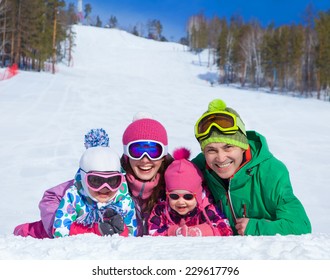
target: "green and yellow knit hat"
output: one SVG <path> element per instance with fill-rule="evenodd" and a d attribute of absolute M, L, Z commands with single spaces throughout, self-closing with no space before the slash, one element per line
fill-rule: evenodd
<path fill-rule="evenodd" d="M 248 148 L 248 140 L 246 134 L 245 126 L 238 113 L 234 109 L 227 107 L 224 101 L 219 99 L 215 99 L 208 104 L 208 109 L 198 120 L 195 125 L 195 136 L 201 146 L 202 151 L 208 143 L 225 143 L 240 147 L 245 150 L 249 149 Z"/>

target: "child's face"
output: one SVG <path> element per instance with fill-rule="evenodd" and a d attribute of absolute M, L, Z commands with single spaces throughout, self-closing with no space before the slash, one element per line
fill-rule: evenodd
<path fill-rule="evenodd" d="M 193 210 L 197 205 L 197 201 L 194 195 L 191 200 L 185 199 L 183 196 L 186 194 L 190 194 L 191 196 L 191 192 L 184 190 L 173 190 L 175 191 L 171 191 L 170 194 L 178 194 L 180 198 L 176 199 L 172 199 L 169 194 L 168 196 L 169 204 L 171 208 L 181 215 L 185 215 L 189 212 Z"/>
<path fill-rule="evenodd" d="M 91 171 L 87 173 L 81 173 L 86 175 L 82 178 L 86 183 L 89 190 L 90 195 L 94 198 L 99 202 L 103 203 L 107 202 L 114 197 L 121 185 L 123 181 L 123 174 L 119 172 L 103 172 Z"/>
<path fill-rule="evenodd" d="M 90 194 L 99 202 L 104 203 L 108 202 L 116 193 L 118 191 L 111 191 L 107 188 L 106 187 L 98 191 L 95 191 L 91 189 L 89 189 Z"/>

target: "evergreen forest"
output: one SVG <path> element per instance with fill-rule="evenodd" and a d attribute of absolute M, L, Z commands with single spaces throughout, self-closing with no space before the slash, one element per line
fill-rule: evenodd
<path fill-rule="evenodd" d="M 208 81 L 212 84 L 216 83 L 223 84 L 232 84 L 247 88 L 265 88 L 270 91 L 285 94 L 292 94 L 303 97 L 311 97 L 330 101 L 330 11 L 313 12 L 313 8 L 310 4 L 305 10 L 303 23 L 277 26 L 273 23 L 263 27 L 257 19 L 246 22 L 238 15 L 233 16 L 228 19 L 215 16 L 211 19 L 207 18 L 202 14 L 192 15 L 187 22 L 187 35 L 179 40 L 179 43 L 188 45 L 190 51 L 198 53 L 207 50 L 209 54 L 209 66 L 216 65 L 218 70 L 217 79 Z M 78 15 L 75 4 L 57 0 L 0 0 L 0 68 L 15 64 L 22 70 L 31 71 L 49 71 L 56 74 L 56 64 L 61 62 L 71 66 L 75 37 L 72 26 L 77 23 L 97 26 L 101 28 L 119 28 L 118 20 L 114 14 L 110 16 L 105 26 L 97 15 L 95 20 L 91 20 L 92 7 L 89 3 L 84 6 L 84 16 Z M 137 25 L 125 30 L 135 35 L 159 41 L 168 41 L 162 34 L 163 27 L 159 19 L 148 20 L 146 26 Z M 147 29 L 147 35 L 142 31 Z"/>

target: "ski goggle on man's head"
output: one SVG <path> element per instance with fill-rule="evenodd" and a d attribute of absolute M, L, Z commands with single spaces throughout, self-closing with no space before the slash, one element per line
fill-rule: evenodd
<path fill-rule="evenodd" d="M 196 123 L 195 128 L 195 135 L 198 140 L 202 140 L 208 137 L 210 132 L 213 127 L 218 129 L 221 133 L 226 134 L 235 134 L 239 129 L 245 136 L 246 134 L 245 128 L 243 123 L 235 114 L 225 111 L 214 111 L 216 112 L 211 112 L 203 115 Z"/>
<path fill-rule="evenodd" d="M 157 141 L 147 140 L 136 140 L 138 141 L 133 141 L 124 146 L 124 154 L 128 156 L 130 158 L 134 160 L 139 160 L 146 156 L 151 160 L 158 160 L 164 157 L 168 153 L 167 146 L 165 146 L 161 143 Z"/>
<path fill-rule="evenodd" d="M 95 191 L 99 191 L 105 187 L 109 189 L 111 191 L 117 191 L 123 182 L 124 180 L 124 176 L 122 173 L 114 171 L 108 172 L 101 172 L 93 171 L 85 172 L 85 171 L 81 169 L 85 174 L 83 180 L 85 180 L 86 184 L 91 190 Z"/>

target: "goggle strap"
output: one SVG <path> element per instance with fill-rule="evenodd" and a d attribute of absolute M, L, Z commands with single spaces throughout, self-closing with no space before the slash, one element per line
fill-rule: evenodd
<path fill-rule="evenodd" d="M 238 126 L 241 131 L 245 136 L 247 135 L 246 132 L 245 126 L 241 119 L 238 117 L 236 117 L 237 126 Z"/>

